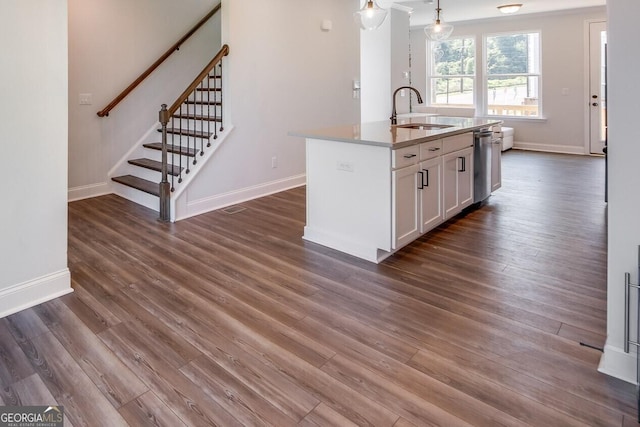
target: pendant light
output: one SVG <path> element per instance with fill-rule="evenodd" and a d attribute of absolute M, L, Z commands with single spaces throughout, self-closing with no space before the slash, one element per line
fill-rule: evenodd
<path fill-rule="evenodd" d="M 374 30 L 381 26 L 387 15 L 387 10 L 381 8 L 375 0 L 366 0 L 364 6 L 358 11 L 354 13 L 354 18 L 364 30 Z"/>
<path fill-rule="evenodd" d="M 442 10 L 440 7 L 440 0 L 438 0 L 437 3 L 436 13 L 436 17 L 434 23 L 427 25 L 424 29 L 425 33 L 429 39 L 436 42 L 441 41 L 446 39 L 450 36 L 453 31 L 453 25 L 441 22 L 440 15 Z"/>

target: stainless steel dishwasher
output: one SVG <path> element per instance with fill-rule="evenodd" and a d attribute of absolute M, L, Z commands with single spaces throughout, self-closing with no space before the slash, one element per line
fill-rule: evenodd
<path fill-rule="evenodd" d="M 491 193 L 492 142 L 493 134 L 489 129 L 482 129 L 474 132 L 474 203 L 478 203 L 484 201 Z"/>

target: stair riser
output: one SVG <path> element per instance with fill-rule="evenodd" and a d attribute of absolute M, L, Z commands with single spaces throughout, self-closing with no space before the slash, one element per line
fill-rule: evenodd
<path fill-rule="evenodd" d="M 119 183 L 113 182 L 112 185 L 113 191 L 118 195 L 155 211 L 159 211 L 159 198 L 152 195 L 124 185 Z"/>
<path fill-rule="evenodd" d="M 223 97 L 220 92 L 199 92 L 189 96 L 187 99 L 189 100 L 206 101 L 220 101 Z"/>
<path fill-rule="evenodd" d="M 161 161 L 161 151 L 152 149 L 144 149 L 144 157 L 153 160 L 157 161 Z M 172 160 L 172 154 L 168 152 L 168 162 L 177 165 L 179 165 L 181 155 L 175 154 Z M 193 157 L 186 156 L 182 156 L 182 166 L 185 167 L 187 161 L 193 161 Z M 199 157 L 199 154 L 196 155 Z"/>
<path fill-rule="evenodd" d="M 161 173 L 145 168 L 129 164 L 124 168 L 124 174 L 130 174 L 138 177 L 144 179 L 154 182 L 161 182 Z"/>
<path fill-rule="evenodd" d="M 213 133 L 217 125 L 218 131 L 221 125 L 219 122 L 202 120 L 188 119 L 183 118 L 181 119 L 172 119 L 168 122 L 168 127 L 178 128 L 201 131 Z"/>
<path fill-rule="evenodd" d="M 194 104 L 186 104 L 175 113 L 190 114 L 196 114 L 209 115 L 215 117 L 220 115 L 222 110 L 221 106 L 208 105 Z"/>

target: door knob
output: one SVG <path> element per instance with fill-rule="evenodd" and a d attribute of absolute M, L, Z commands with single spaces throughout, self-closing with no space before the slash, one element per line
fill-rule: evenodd
<path fill-rule="evenodd" d="M 593 100 L 594 99 L 597 99 L 598 97 L 598 95 L 592 95 Z"/>
<path fill-rule="evenodd" d="M 598 106 L 598 104 L 599 103 L 596 102 L 592 103 L 592 106 Z"/>

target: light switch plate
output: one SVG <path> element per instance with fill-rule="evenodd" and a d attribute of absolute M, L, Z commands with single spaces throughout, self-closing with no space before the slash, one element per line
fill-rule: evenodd
<path fill-rule="evenodd" d="M 82 93 L 80 94 L 79 95 L 79 104 L 82 105 L 92 105 L 92 94 L 90 93 Z"/>

